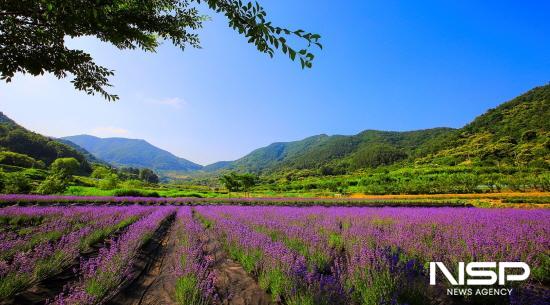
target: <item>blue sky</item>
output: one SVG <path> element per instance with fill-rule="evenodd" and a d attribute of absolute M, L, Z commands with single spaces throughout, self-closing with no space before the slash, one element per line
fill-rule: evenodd
<path fill-rule="evenodd" d="M 317 134 L 354 134 L 366 129 L 395 130 L 410 130 L 443 126 L 460 127 L 485 111 L 533 87 L 550 82 L 550 1 L 375 1 L 261 0 L 274 23 L 294 28 L 300 28 L 321 34 L 325 48 L 316 52 L 317 58 L 312 70 L 304 70 L 280 55 L 273 59 L 258 52 L 241 37 L 226 26 L 225 17 L 206 12 L 214 18 L 200 31 L 203 49 L 187 49 L 185 53 L 165 42 L 155 54 L 136 51 L 121 51 L 90 38 L 71 41 L 71 46 L 83 48 L 91 53 L 98 63 L 116 70 L 112 91 L 122 98 L 114 104 L 76 91 L 68 81 L 50 77 L 16 77 L 11 84 L 0 83 L 0 110 L 31 130 L 50 136 L 63 136 L 86 133 L 101 136 L 118 136 L 144 139 L 177 155 L 202 164 L 239 158 L 254 149 L 278 141 L 291 141 Z"/>

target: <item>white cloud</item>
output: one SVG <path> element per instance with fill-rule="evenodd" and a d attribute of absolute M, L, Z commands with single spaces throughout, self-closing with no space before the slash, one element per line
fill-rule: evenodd
<path fill-rule="evenodd" d="M 97 127 L 90 131 L 90 134 L 95 136 L 102 137 L 116 137 L 127 136 L 131 133 L 128 130 L 121 128 L 110 126 L 100 126 L 102 127 Z"/>

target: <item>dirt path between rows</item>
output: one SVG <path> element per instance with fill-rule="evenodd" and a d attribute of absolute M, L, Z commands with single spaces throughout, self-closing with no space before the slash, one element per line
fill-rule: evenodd
<path fill-rule="evenodd" d="M 172 218 L 164 223 L 151 239 L 139 253 L 133 266 L 136 277 L 132 280 L 124 283 L 121 291 L 105 303 L 108 305 L 169 305 L 176 304 L 174 299 L 176 278 L 172 268 L 178 263 L 177 246 L 177 229 Z M 215 281 L 214 285 L 219 298 L 213 305 L 276 305 L 271 300 L 271 296 L 261 289 L 254 278 L 245 272 L 242 266 L 230 258 L 219 241 L 210 229 L 206 229 L 201 239 L 205 244 L 203 249 L 204 255 L 208 255 L 214 258 L 213 271 L 215 275 Z M 40 305 L 44 304 L 46 299 L 52 299 L 62 291 L 65 285 L 77 279 L 72 267 L 16 296 L 13 302 L 2 304 L 11 304 Z M 89 258 L 97 255 L 97 250 L 105 244 L 94 245 L 94 249 L 83 256 Z M 74 266 L 78 265 L 76 260 Z"/>
<path fill-rule="evenodd" d="M 169 305 L 176 304 L 174 299 L 176 278 L 173 271 L 175 266 L 179 263 L 177 253 L 177 238 L 179 226 L 172 225 L 164 237 L 153 240 L 150 245 L 140 255 L 135 266 L 135 270 L 141 270 L 139 276 L 111 300 L 106 305 Z M 206 229 L 200 239 L 205 243 L 204 254 L 214 258 L 213 272 L 215 273 L 215 288 L 219 298 L 213 305 L 274 305 L 271 298 L 239 264 L 230 259 L 220 243 L 211 230 Z"/>
<path fill-rule="evenodd" d="M 215 305 L 272 305 L 277 304 L 271 301 L 271 296 L 264 291 L 253 278 L 245 271 L 241 265 L 231 259 L 224 250 L 222 245 L 216 237 L 210 230 L 206 229 L 205 234 L 201 237 L 205 243 L 204 251 L 205 255 L 210 255 L 214 260 L 213 270 L 215 274 L 215 280 L 214 285 L 221 300 L 215 302 Z"/>
<path fill-rule="evenodd" d="M 176 253 L 177 249 L 177 227 L 173 225 L 174 222 L 172 218 L 166 225 L 161 234 L 156 234 L 143 250 L 140 251 L 134 265 L 134 271 L 138 276 L 133 281 L 126 283 L 125 287 L 116 295 L 105 304 L 109 305 L 166 305 L 177 304 L 174 300 L 174 290 L 176 279 L 173 271 L 173 267 L 177 262 L 178 258 Z"/>

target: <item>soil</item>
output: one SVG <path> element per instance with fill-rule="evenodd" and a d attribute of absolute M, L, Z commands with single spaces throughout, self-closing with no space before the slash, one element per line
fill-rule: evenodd
<path fill-rule="evenodd" d="M 220 300 L 215 302 L 215 305 L 272 305 L 276 303 L 271 300 L 271 296 L 265 292 L 249 274 L 245 271 L 241 265 L 229 258 L 227 253 L 223 249 L 222 245 L 211 231 L 208 229 L 202 237 L 206 244 L 204 248 L 204 253 L 214 258 L 214 263 L 213 270 L 215 274 L 215 280 L 214 285 Z"/>
<path fill-rule="evenodd" d="M 178 258 L 176 254 L 177 247 L 176 228 L 173 224 L 173 218 L 162 227 L 162 228 L 139 253 L 135 260 L 134 269 L 134 280 L 123 284 L 124 288 L 110 300 L 105 304 L 112 305 L 164 305 L 175 304 L 174 297 L 174 286 L 176 279 L 172 268 L 177 262 Z"/>
<path fill-rule="evenodd" d="M 173 272 L 174 265 L 178 263 L 177 250 L 177 227 L 172 225 L 165 236 L 153 239 L 149 246 L 141 252 L 134 267 L 139 275 L 118 294 L 109 301 L 106 305 L 163 305 L 176 304 L 174 297 L 175 293 L 174 288 L 176 279 Z M 205 242 L 204 255 L 209 255 L 214 258 L 213 270 L 216 279 L 214 285 L 220 299 L 214 301 L 214 305 L 274 305 L 271 298 L 239 264 L 230 259 L 223 249 L 220 242 L 214 236 L 210 230 L 206 230 L 201 238 Z"/>
<path fill-rule="evenodd" d="M 120 292 L 107 301 L 106 305 L 169 305 L 176 304 L 174 297 L 175 293 L 174 289 L 176 278 L 173 271 L 174 266 L 178 263 L 177 250 L 177 226 L 173 226 L 173 217 L 162 225 L 152 238 L 138 253 L 133 266 L 133 279 L 122 283 Z M 215 276 L 214 286 L 219 299 L 215 300 L 213 305 L 277 305 L 271 298 L 258 284 L 254 278 L 245 271 L 241 265 L 230 258 L 224 250 L 222 245 L 210 229 L 206 229 L 201 238 L 205 243 L 204 254 L 214 258 L 213 269 Z M 40 305 L 45 304 L 45 300 L 51 300 L 61 292 L 66 285 L 78 279 L 78 274 L 74 274 L 74 269 L 79 267 L 79 259 L 75 259 L 72 265 L 58 274 L 38 283 L 27 290 L 17 295 L 11 300 L 0 303 L 0 305 Z M 106 244 L 101 242 L 80 257 L 88 258 L 96 256 L 99 249 Z"/>

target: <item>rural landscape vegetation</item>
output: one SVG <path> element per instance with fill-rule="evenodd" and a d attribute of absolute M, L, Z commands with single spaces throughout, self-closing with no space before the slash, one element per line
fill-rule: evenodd
<path fill-rule="evenodd" d="M 314 135 L 294 142 L 277 142 L 255 149 L 237 160 L 201 165 L 139 139 L 81 134 L 56 138 L 31 131 L 0 111 L 0 304 L 84 305 L 89 304 L 269 305 L 504 304 L 550 304 L 550 84 L 544 82 L 473 118 L 459 129 L 442 126 L 412 131 L 365 130 L 354 135 Z M 260 4 L 233 0 L 213 1 L 96 1 L 0 1 L 0 77 L 8 83 L 18 74 L 40 75 L 49 73 L 62 80 L 70 75 L 75 89 L 113 103 L 120 99 L 109 80 L 115 72 L 97 64 L 86 51 L 67 48 L 65 37 L 93 36 L 120 49 L 138 49 L 153 53 L 163 41 L 182 49 L 201 46 L 197 32 L 209 18 L 201 10 L 226 16 L 229 25 L 259 51 L 271 57 L 282 55 L 298 63 L 298 68 L 314 70 L 315 54 L 324 52 L 320 34 L 274 26 Z M 528 280 L 483 286 L 491 294 L 449 294 L 455 286 L 441 278 L 434 286 L 429 282 L 430 262 L 443 262 L 455 276 L 463 262 L 524 262 L 531 268 Z"/>
<path fill-rule="evenodd" d="M 482 114 L 461 129 L 441 128 L 404 132 L 366 130 L 354 136 L 338 136 L 317 135 L 299 141 L 273 144 L 256 150 L 237 160 L 202 166 L 175 156 L 142 140 L 119 138 L 99 138 L 87 135 L 79 135 L 58 139 L 49 138 L 27 130 L 2 113 L 0 117 L 0 135 L 3 193 L 20 194 L 107 196 L 179 197 L 211 198 L 216 197 L 357 197 L 372 195 L 481 194 L 526 193 L 524 203 L 548 203 L 548 197 L 527 198 L 531 192 L 550 192 L 550 84 L 533 89 Z"/>

